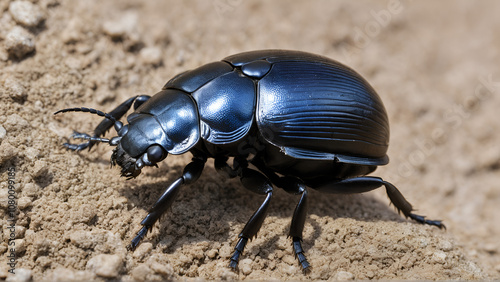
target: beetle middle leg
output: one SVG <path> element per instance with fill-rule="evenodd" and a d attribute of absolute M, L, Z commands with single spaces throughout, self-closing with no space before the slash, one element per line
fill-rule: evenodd
<path fill-rule="evenodd" d="M 292 245 L 294 250 L 295 256 L 298 260 L 304 272 L 309 271 L 311 267 L 305 255 L 302 247 L 303 231 L 307 214 L 308 205 L 307 196 L 308 195 L 306 185 L 299 178 L 288 176 L 281 177 L 269 169 L 262 163 L 260 159 L 256 158 L 251 162 L 270 179 L 273 184 L 289 193 L 297 195 L 301 195 L 300 199 L 294 211 L 288 237 L 292 237 Z"/>
<path fill-rule="evenodd" d="M 345 194 L 360 193 L 367 192 L 378 188 L 382 186 L 385 186 L 387 194 L 390 200 L 398 210 L 398 212 L 402 212 L 405 217 L 410 218 L 420 223 L 436 226 L 440 228 L 446 228 L 444 224 L 439 220 L 431 220 L 427 219 L 423 216 L 412 213 L 413 209 L 412 205 L 407 201 L 399 190 L 392 184 L 378 177 L 366 176 L 359 177 L 355 177 L 331 182 L 314 188 L 325 193 Z"/>
<path fill-rule="evenodd" d="M 134 109 L 136 109 L 151 97 L 147 95 L 140 95 L 128 99 L 113 110 L 108 114 L 118 120 L 125 115 L 128 110 L 134 105 Z M 102 120 L 94 130 L 94 134 L 93 136 L 75 131 L 70 137 L 76 139 L 84 139 L 92 137 L 99 137 L 105 134 L 114 124 L 112 120 L 106 118 Z M 64 143 L 63 145 L 67 148 L 74 151 L 79 151 L 87 148 L 91 149 L 96 142 L 94 141 L 88 141 L 83 143 L 78 144 Z"/>
<path fill-rule="evenodd" d="M 249 239 L 251 239 L 256 236 L 262 225 L 266 216 L 270 201 L 272 197 L 273 188 L 271 183 L 267 177 L 258 171 L 246 167 L 247 165 L 246 160 L 239 158 L 235 158 L 235 162 L 232 169 L 226 162 L 227 158 L 216 158 L 215 166 L 218 171 L 231 177 L 235 177 L 235 174 L 239 176 L 242 184 L 247 189 L 258 194 L 267 195 L 264 201 L 251 217 L 239 235 L 239 239 L 235 247 L 233 255 L 231 257 L 229 266 L 234 269 L 237 269 L 239 259 Z"/>
<path fill-rule="evenodd" d="M 292 194 L 301 195 L 300 199 L 294 211 L 288 237 L 292 237 L 292 243 L 295 254 L 295 256 L 298 260 L 304 272 L 309 271 L 310 265 L 306 257 L 302 248 L 303 231 L 307 214 L 308 205 L 307 196 L 308 195 L 305 184 L 298 178 L 285 176 L 280 178 L 272 182 L 277 186 L 283 189 L 287 192 Z"/>
<path fill-rule="evenodd" d="M 142 227 L 135 237 L 127 247 L 128 250 L 135 250 L 135 249 L 143 238 L 156 222 L 163 213 L 171 206 L 178 194 L 180 187 L 184 184 L 190 184 L 196 181 L 200 176 L 203 170 L 207 158 L 195 158 L 184 168 L 183 174 L 168 187 L 150 209 L 148 214 L 141 223 Z"/>

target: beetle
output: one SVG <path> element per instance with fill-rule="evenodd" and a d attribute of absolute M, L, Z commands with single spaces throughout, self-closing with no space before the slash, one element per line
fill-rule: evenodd
<path fill-rule="evenodd" d="M 73 111 L 89 112 L 105 118 L 94 130 L 94 135 L 76 132 L 70 137 L 87 141 L 79 144 L 63 143 L 69 150 L 80 151 L 102 141 L 114 147 L 110 162 L 121 167 L 121 175 L 131 179 L 137 177 L 145 166 L 154 166 L 171 154 L 183 154 L 189 152 L 193 155 L 192 161 L 184 168 L 182 175 L 167 187 L 141 223 L 142 227 L 127 248 L 133 251 L 159 218 L 172 204 L 182 186 L 194 183 L 200 176 L 208 158 L 213 158 L 215 170 L 230 178 L 239 177 L 244 188 L 266 197 L 263 202 L 250 218 L 240 234 L 229 264 L 235 270 L 247 243 L 256 235 L 265 219 L 275 186 L 300 197 L 293 214 L 289 234 L 292 239 L 293 250 L 303 270 L 311 268 L 302 248 L 302 235 L 307 213 L 309 187 L 324 193 L 342 194 L 362 193 L 384 186 L 390 200 L 401 214 L 420 223 L 446 228 L 440 220 L 430 220 L 413 212 L 412 206 L 394 185 L 378 177 L 369 176 L 377 167 L 388 163 L 389 122 L 382 100 L 368 82 L 352 69 L 338 62 L 325 57 L 305 52 L 284 50 L 263 50 L 241 53 L 179 74 L 166 83 L 162 90 L 151 97 L 146 95 L 132 97 L 108 113 L 85 107 L 59 110 L 55 114 Z M 118 135 L 109 139 L 100 137 L 113 126 Z M 119 121 L 133 105 L 135 111 L 127 117 L 127 126 Z M 228 164 L 229 157 L 233 159 L 232 165 Z"/>

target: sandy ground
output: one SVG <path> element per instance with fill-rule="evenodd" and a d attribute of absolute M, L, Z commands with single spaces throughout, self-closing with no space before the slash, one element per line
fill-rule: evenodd
<path fill-rule="evenodd" d="M 77 1 L 47 0 L 33 1 L 34 5 L 3 0 L 0 4 L 0 193 L 2 233 L 0 277 L 13 281 L 49 279 L 64 280 L 110 279 L 149 280 L 198 278 L 215 279 L 500 279 L 500 191 L 498 187 L 500 160 L 498 110 L 500 106 L 500 36 L 499 2 L 490 1 L 401 2 L 397 1 L 253 1 L 231 0 L 195 1 Z M 395 183 L 420 213 L 445 222 L 447 231 L 403 220 L 390 206 L 384 190 L 346 196 L 324 195 L 311 191 L 310 208 L 305 229 L 304 246 L 314 271 L 302 275 L 286 236 L 297 197 L 278 190 L 258 237 L 248 244 L 237 274 L 226 268 L 239 232 L 263 198 L 242 188 L 238 180 L 227 180 L 216 174 L 211 161 L 198 183 L 182 189 L 178 200 L 134 253 L 124 248 L 135 235 L 147 210 L 167 185 L 179 175 L 191 156 L 170 156 L 156 169 L 147 169 L 136 179 L 128 181 L 120 177 L 118 168 L 109 168 L 110 148 L 104 145 L 77 154 L 64 149 L 61 145 L 74 129 L 90 133 L 100 120 L 97 116 L 73 113 L 54 117 L 52 112 L 65 107 L 86 106 L 108 111 L 132 95 L 155 93 L 175 74 L 241 51 L 269 48 L 294 49 L 321 54 L 345 63 L 360 72 L 374 87 L 385 102 L 391 124 L 390 164 L 373 173 Z M 15 231 L 11 234 L 8 197 L 15 194 Z M 14 274 L 9 273 L 11 259 L 15 262 Z M 17 258 L 8 258 L 13 247 Z M 13 186 L 9 189 L 9 172 Z"/>

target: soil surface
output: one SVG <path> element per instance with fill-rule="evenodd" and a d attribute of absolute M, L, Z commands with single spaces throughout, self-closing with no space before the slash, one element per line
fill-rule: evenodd
<path fill-rule="evenodd" d="M 284 1 L 213 0 L 209 1 L 145 1 L 121 0 L 69 1 L 58 0 L 18 1 L 0 0 L 0 220 L 2 227 L 0 277 L 12 281 L 114 279 L 130 280 L 201 279 L 340 279 L 500 279 L 500 191 L 498 184 L 500 173 L 500 126 L 498 120 L 500 81 L 500 3 L 495 1 Z M 310 190 L 310 207 L 304 232 L 304 249 L 313 268 L 309 274 L 303 274 L 293 254 L 287 232 L 298 197 L 277 188 L 268 215 L 257 237 L 247 245 L 237 272 L 230 271 L 228 263 L 239 233 L 264 198 L 244 189 L 237 179 L 229 180 L 217 174 L 211 160 L 197 183 L 183 188 L 172 207 L 147 236 L 135 252 L 126 251 L 126 246 L 135 235 L 148 209 L 170 183 L 178 177 L 190 159 L 190 155 L 170 156 L 156 168 L 148 168 L 136 179 L 126 181 L 115 167 L 110 169 L 111 148 L 105 144 L 77 153 L 65 150 L 62 145 L 73 130 L 90 133 L 101 119 L 97 116 L 83 113 L 52 114 L 60 108 L 85 106 L 108 112 L 132 95 L 156 93 L 175 74 L 244 51 L 273 48 L 300 50 L 320 54 L 339 61 L 355 69 L 369 81 L 384 101 L 391 125 L 390 164 L 372 173 L 395 184 L 420 213 L 434 219 L 443 219 L 447 231 L 405 220 L 391 206 L 383 189 L 360 195 L 324 195 Z M 117 135 L 112 129 L 108 137 Z"/>

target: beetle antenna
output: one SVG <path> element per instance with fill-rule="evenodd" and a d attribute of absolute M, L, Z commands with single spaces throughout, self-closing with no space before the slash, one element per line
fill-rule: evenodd
<path fill-rule="evenodd" d="M 68 108 L 60 110 L 59 110 L 53 114 L 55 115 L 59 113 L 72 112 L 87 112 L 101 116 L 106 118 L 110 120 L 114 123 L 116 123 L 117 120 L 111 115 L 95 109 L 91 108 L 79 107 L 81 108 Z"/>

